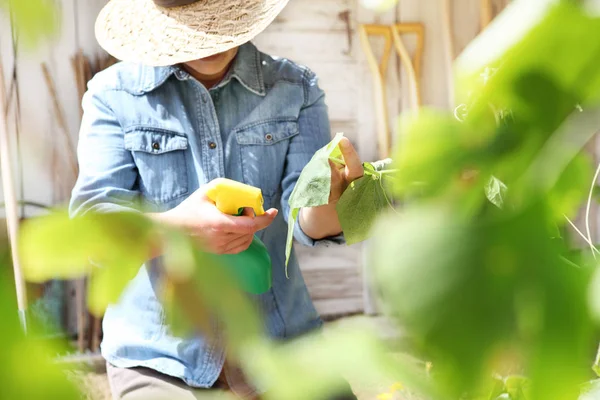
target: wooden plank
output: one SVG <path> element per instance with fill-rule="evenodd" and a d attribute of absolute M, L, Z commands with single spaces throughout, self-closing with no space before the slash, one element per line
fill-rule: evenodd
<path fill-rule="evenodd" d="M 425 28 L 425 38 L 422 77 L 423 75 L 422 96 L 423 104 L 446 109 L 449 108 L 448 99 L 447 75 L 444 68 L 445 64 L 445 56 L 442 39 L 444 34 L 443 29 L 443 8 L 438 6 L 433 7 L 429 4 L 425 2 L 410 1 L 408 2 L 400 2 L 399 16 L 400 22 L 412 22 L 417 21 L 423 23 Z M 410 95 L 407 85 L 403 85 L 402 92 L 402 110 L 408 109 Z M 403 69 L 402 74 L 401 82 L 406 82 L 407 78 Z M 409 51 L 412 51 L 412 44 L 408 41 Z M 454 4 L 461 3 L 455 0 Z"/>
<path fill-rule="evenodd" d="M 313 302 L 317 311 L 321 316 L 326 317 L 341 316 L 351 314 L 362 313 L 364 309 L 362 298 L 345 298 L 341 299 L 334 299 L 320 300 Z"/>
<path fill-rule="evenodd" d="M 2 79 L 7 92 L 11 92 L 11 84 L 14 61 L 10 22 L 6 12 L 0 12 L 0 63 L 3 67 L 2 71 L 3 73 L 0 77 Z M 7 124 L 7 128 L 8 134 L 11 139 L 11 144 L 10 155 L 15 154 L 14 152 L 14 113 L 9 112 Z M 6 220 L 2 219 L 3 224 L 1 229 L 3 236 L 7 239 L 7 231 Z M 6 218 L 5 208 L 0 208 L 0 217 Z M 4 202 L 4 195 L 2 185 L 0 185 L 0 196 Z M 20 183 L 18 179 L 20 177 L 14 176 L 16 187 L 18 188 Z M 10 98 L 13 97 L 8 93 L 9 98 L 8 102 L 11 102 Z M 13 168 L 16 172 L 16 164 L 13 164 Z M 0 110 L 3 114 L 5 110 Z M 12 160 L 14 163 L 14 156 Z"/>
<path fill-rule="evenodd" d="M 87 0 L 85 1 L 75 0 L 74 13 L 74 21 L 77 25 L 77 31 L 78 37 L 77 44 L 89 55 L 105 52 L 99 47 L 95 37 L 94 28 L 96 19 L 101 9 L 106 5 L 107 1 L 105 0 Z"/>
<path fill-rule="evenodd" d="M 340 61 L 326 62 L 323 61 L 319 62 L 314 62 L 313 65 L 306 65 L 317 75 L 320 87 L 327 93 L 332 92 L 352 94 L 354 99 L 356 99 L 356 94 L 358 91 L 356 83 L 355 85 L 356 73 L 356 62 L 338 62 Z"/>
<path fill-rule="evenodd" d="M 383 316 L 376 316 L 376 317 L 360 315 L 357 315 L 330 322 L 325 325 L 324 333 L 327 334 L 329 330 L 333 328 L 338 329 L 351 329 L 356 327 L 360 327 L 369 331 L 383 340 L 393 339 L 397 340 L 406 335 L 403 329 L 400 327 L 393 321 Z"/>
<path fill-rule="evenodd" d="M 295 30 L 315 32 L 319 31 L 334 32 L 332 31 L 345 32 L 347 28 L 344 20 L 340 18 L 340 13 L 346 11 L 353 13 L 357 2 L 350 0 L 322 0 L 317 3 L 313 0 L 294 0 L 289 2 L 284 10 L 268 28 L 269 31 L 276 32 Z M 354 17 L 349 18 L 353 26 Z"/>
<path fill-rule="evenodd" d="M 332 135 L 339 132 L 343 133 L 350 141 L 360 154 L 359 138 L 359 134 L 357 130 L 357 125 L 356 120 L 331 120 L 331 131 Z"/>
<path fill-rule="evenodd" d="M 357 268 L 361 263 L 361 258 L 360 256 L 361 248 L 360 244 L 349 246 L 337 245 L 328 247 L 322 246 L 318 246 L 312 248 L 296 244 L 294 248 L 296 252 L 300 266 L 303 272 L 306 271 L 325 268 L 330 269 L 340 269 Z"/>
<path fill-rule="evenodd" d="M 454 28 L 453 32 L 454 36 L 454 42 L 453 42 L 455 50 L 454 57 L 457 57 L 464 49 L 468 43 L 476 37 L 480 30 L 479 18 L 480 10 L 480 0 L 461 0 L 459 1 L 453 1 L 453 6 L 452 15 Z"/>
<path fill-rule="evenodd" d="M 354 61 L 352 54 L 347 52 L 348 48 L 348 40 L 346 34 L 342 32 L 311 32 L 285 31 L 279 32 L 265 31 L 255 38 L 253 41 L 260 50 L 273 56 L 284 57 L 312 68 L 318 63 L 329 62 L 344 62 L 348 63 Z"/>
<path fill-rule="evenodd" d="M 336 269 L 320 269 L 304 271 L 303 275 L 312 297 L 315 300 L 320 300 L 334 298 L 358 298 L 362 296 L 362 282 L 358 268 L 338 268 Z"/>

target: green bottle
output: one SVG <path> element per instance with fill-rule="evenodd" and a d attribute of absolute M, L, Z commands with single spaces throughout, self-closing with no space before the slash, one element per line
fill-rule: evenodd
<path fill-rule="evenodd" d="M 252 294 L 261 294 L 267 292 L 272 286 L 272 264 L 268 249 L 258 237 L 254 236 L 251 244 L 247 250 L 237 254 L 226 254 L 218 256 L 218 261 L 226 266 L 237 280 L 243 290 Z M 220 211 L 227 214 L 240 216 L 245 208 L 252 208 L 257 216 L 264 214 L 262 193 L 260 189 L 246 184 L 223 178 L 219 178 L 210 182 L 206 191 L 207 197 L 211 199 Z"/>
<path fill-rule="evenodd" d="M 225 254 L 219 256 L 219 261 L 225 265 L 238 280 L 243 290 L 252 294 L 261 294 L 266 292 L 271 288 L 272 276 L 272 268 L 270 255 L 265 245 L 259 238 L 255 236 L 251 244 L 247 250 L 237 254 Z"/>

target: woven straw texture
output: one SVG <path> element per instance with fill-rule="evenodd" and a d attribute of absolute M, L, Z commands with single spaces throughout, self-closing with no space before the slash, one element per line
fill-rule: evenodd
<path fill-rule="evenodd" d="M 167 66 L 211 56 L 250 41 L 270 24 L 287 4 L 288 0 L 201 0 L 189 5 L 171 8 L 157 7 L 152 0 L 111 0 L 100 13 L 96 22 L 95 31 L 98 42 L 108 53 L 120 60 L 136 62 L 152 66 Z"/>

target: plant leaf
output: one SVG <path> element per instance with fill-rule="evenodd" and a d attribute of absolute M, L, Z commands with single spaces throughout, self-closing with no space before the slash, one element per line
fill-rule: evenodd
<path fill-rule="evenodd" d="M 314 207 L 323 205 L 328 203 L 330 190 L 331 178 L 331 169 L 329 163 L 329 157 L 342 155 L 339 151 L 335 151 L 344 134 L 337 133 L 331 142 L 316 152 L 310 161 L 303 170 L 298 180 L 290 197 L 289 202 L 291 208 Z"/>
<path fill-rule="evenodd" d="M 151 221 L 138 213 L 113 213 L 101 214 L 89 213 L 71 220 L 66 212 L 55 212 L 48 215 L 28 220 L 22 227 L 20 235 L 20 252 L 24 277 L 31 282 L 44 282 L 51 279 L 70 279 L 83 276 L 91 272 L 91 264 L 104 266 L 115 265 L 141 265 L 145 257 L 150 253 L 149 240 L 153 225 Z"/>
<path fill-rule="evenodd" d="M 331 168 L 329 162 L 329 157 L 339 158 L 341 155 L 338 145 L 344 134 L 337 133 L 331 142 L 316 152 L 308 164 L 304 167 L 291 195 L 289 200 L 290 212 L 288 222 L 288 234 L 286 246 L 286 267 L 290 257 L 292 247 L 294 226 L 300 209 L 304 207 L 315 207 L 328 204 L 330 192 L 331 178 Z"/>
<path fill-rule="evenodd" d="M 381 178 L 377 175 L 366 175 L 353 182 L 345 191 L 340 198 L 336 207 L 339 219 L 347 244 L 353 244 L 366 240 L 374 222 L 383 209 L 387 206 L 384 190 L 381 183 Z"/>
<path fill-rule="evenodd" d="M 504 199 L 507 187 L 503 182 L 496 177 L 492 176 L 487 185 L 485 189 L 486 195 L 489 201 L 497 207 L 502 209 L 504 204 Z"/>
<path fill-rule="evenodd" d="M 293 208 L 290 210 L 290 214 L 288 222 L 288 228 L 286 248 L 286 277 L 289 278 L 287 268 L 287 264 L 289 260 L 291 253 L 293 236 L 295 223 L 299 213 L 300 209 L 298 208 Z"/>
<path fill-rule="evenodd" d="M 57 31 L 60 24 L 60 15 L 54 2 L 50 0 L 34 0 L 20 1 L 0 0 L 0 10 L 9 15 L 20 41 L 27 47 L 33 47 L 41 41 Z"/>

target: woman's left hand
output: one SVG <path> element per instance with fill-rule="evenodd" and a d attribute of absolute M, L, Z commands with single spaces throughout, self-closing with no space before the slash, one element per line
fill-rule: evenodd
<path fill-rule="evenodd" d="M 337 202 L 350 183 L 363 176 L 364 172 L 361 160 L 354 147 L 351 143 L 348 138 L 344 137 L 340 141 L 339 146 L 346 166 L 330 161 L 331 171 L 331 185 L 329 203 L 334 204 Z"/>
<path fill-rule="evenodd" d="M 355 180 L 363 176 L 364 170 L 358 154 L 348 139 L 344 137 L 339 144 L 342 155 L 344 159 L 345 165 L 341 165 L 330 161 L 331 171 L 331 186 L 330 191 L 329 204 L 317 207 L 302 208 L 299 217 L 299 222 L 302 229 L 308 236 L 316 240 L 332 236 L 338 235 L 342 230 L 338 217 L 336 209 L 336 204 L 339 199 L 348 186 Z"/>

